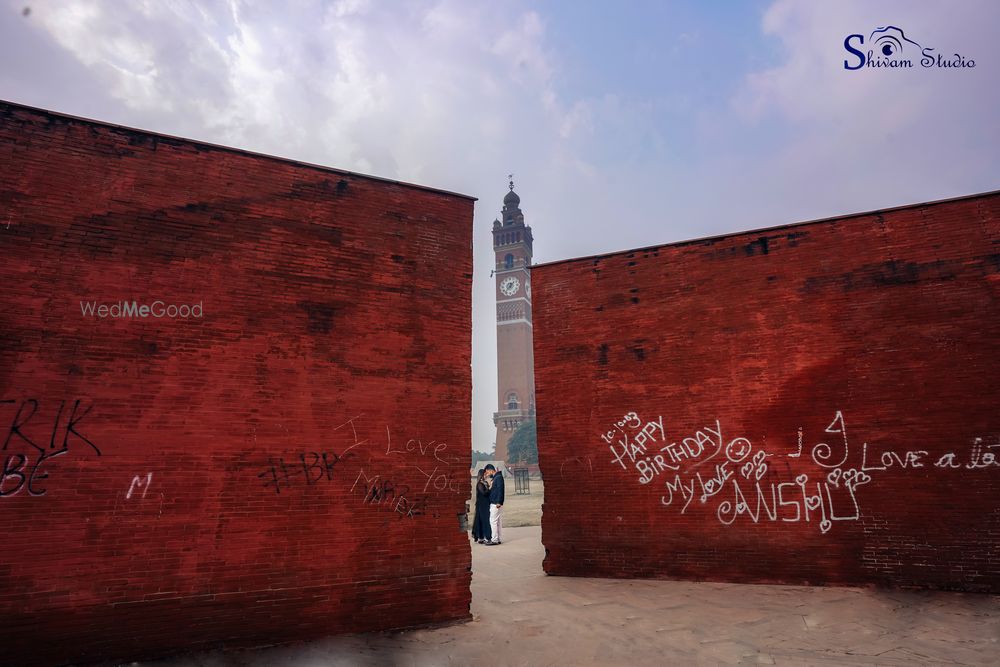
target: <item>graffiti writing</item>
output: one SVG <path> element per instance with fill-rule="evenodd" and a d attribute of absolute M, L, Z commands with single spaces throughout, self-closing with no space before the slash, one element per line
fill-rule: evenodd
<path fill-rule="evenodd" d="M 565 469 L 568 464 L 576 464 L 571 470 L 571 474 L 577 472 L 575 466 L 579 466 L 581 469 L 585 467 L 589 473 L 593 474 L 593 465 L 590 457 L 569 457 L 560 464 L 560 478 L 566 475 Z"/>
<path fill-rule="evenodd" d="M 627 469 L 626 458 L 639 473 L 639 481 L 644 484 L 649 483 L 661 472 L 678 469 L 678 467 L 667 463 L 663 454 L 659 453 L 647 455 L 649 447 L 664 440 L 665 436 L 662 417 L 655 421 L 648 422 L 644 426 L 635 413 L 629 413 L 624 420 L 617 423 L 615 427 L 619 432 L 615 440 L 606 439 L 613 457 L 611 462 L 619 464 L 623 469 Z M 608 433 L 614 434 L 614 429 Z"/>
<path fill-rule="evenodd" d="M 344 489 L 351 475 L 358 474 L 347 493 L 361 495 L 362 505 L 391 510 L 403 517 L 410 518 L 426 514 L 428 494 L 444 491 L 464 495 L 468 493 L 468 480 L 463 476 L 435 463 L 454 463 L 443 457 L 449 445 L 436 440 L 412 439 L 394 442 L 391 429 L 385 425 L 385 456 L 408 455 L 420 457 L 420 466 L 412 465 L 406 471 L 414 471 L 409 485 L 400 483 L 398 477 L 372 474 L 355 449 L 365 444 L 381 454 L 381 437 L 363 438 L 359 433 L 361 418 L 360 414 L 332 430 L 346 436 L 349 445 L 339 453 L 329 450 L 300 452 L 291 457 L 271 459 L 266 469 L 258 474 L 264 487 L 278 494 L 296 488 L 316 487 L 341 479 Z M 355 458 L 348 475 L 344 470 L 345 462 Z"/>
<path fill-rule="evenodd" d="M 447 460 L 441 457 L 444 452 L 449 446 L 445 443 L 431 440 L 426 443 L 419 439 L 408 439 L 403 446 L 397 443 L 394 449 L 389 427 L 387 425 L 386 430 L 386 454 L 398 454 L 417 453 L 423 456 L 429 456 L 445 464 L 453 463 L 458 459 Z"/>
<path fill-rule="evenodd" d="M 364 470 L 361 470 L 350 492 L 358 491 L 362 493 L 362 504 L 388 509 L 400 515 L 400 518 L 412 518 L 426 514 L 426 506 L 427 496 L 411 494 L 411 488 L 403 483 L 398 485 L 387 479 L 382 478 L 377 474 L 372 477 L 368 477 Z"/>
<path fill-rule="evenodd" d="M 969 459 L 964 465 L 960 462 L 956 461 L 956 452 L 949 452 L 939 457 L 934 466 L 940 468 L 954 468 L 977 469 L 993 467 L 1000 467 L 1000 462 L 995 452 L 985 451 L 981 438 L 976 438 L 975 442 L 970 452 Z M 1000 444 L 985 446 L 989 449 L 1000 448 Z"/>
<path fill-rule="evenodd" d="M 138 493 L 138 489 L 142 489 L 141 498 L 145 498 L 152 481 L 153 473 L 149 472 L 144 478 L 138 475 L 134 476 L 127 492 L 126 497 L 127 500 L 132 498 L 133 493 Z"/>
<path fill-rule="evenodd" d="M 660 504 L 686 513 L 695 499 L 701 504 L 711 504 L 716 518 L 722 525 L 731 525 L 741 518 L 755 524 L 761 522 L 814 523 L 824 535 L 839 521 L 857 521 L 862 516 L 858 489 L 873 482 L 872 471 L 905 470 L 928 467 L 975 470 L 1000 466 L 1000 458 L 992 450 L 1000 445 L 984 445 L 978 437 L 966 458 L 950 451 L 933 460 L 927 450 L 869 452 L 869 442 L 862 443 L 859 460 L 851 466 L 851 447 L 844 414 L 837 410 L 817 443 L 807 444 L 803 428 L 798 429 L 796 451 L 782 455 L 790 459 L 803 459 L 804 452 L 818 468 L 819 473 L 799 473 L 791 480 L 769 475 L 769 459 L 781 455 L 767 452 L 743 435 L 726 436 L 720 419 L 678 439 L 668 438 L 663 416 L 645 423 L 635 412 L 630 412 L 602 436 L 613 456 L 611 462 L 626 470 L 633 467 L 639 474 L 637 482 L 644 485 L 662 477 L 663 487 Z M 658 455 L 649 448 L 658 444 Z"/>
<path fill-rule="evenodd" d="M 282 489 L 289 489 L 296 485 L 309 486 L 314 486 L 321 483 L 333 481 L 337 465 L 348 459 L 353 458 L 354 454 L 346 449 L 341 455 L 334 452 L 319 452 L 313 451 L 300 453 L 290 461 L 286 461 L 283 457 L 271 459 L 269 467 L 257 476 L 262 479 L 264 488 L 273 489 L 276 494 L 280 494 Z"/>
<path fill-rule="evenodd" d="M 1 451 L 7 451 L 11 444 L 26 444 L 41 453 L 56 449 L 60 430 L 62 430 L 62 438 L 59 447 L 61 451 L 68 451 L 71 444 L 78 441 L 85 443 L 100 457 L 101 452 L 95 443 L 77 430 L 78 426 L 94 406 L 92 404 L 81 411 L 81 399 L 77 399 L 72 406 L 72 410 L 65 423 L 61 424 L 67 401 L 61 401 L 50 432 L 46 424 L 45 431 L 50 433 L 48 447 L 38 435 L 39 429 L 38 422 L 26 432 L 25 427 L 34 419 L 39 408 L 39 399 L 25 399 L 19 402 L 15 399 L 0 400 L 0 405 L 10 404 L 18 405 L 8 428 Z"/>
<path fill-rule="evenodd" d="M 60 450 L 55 452 L 41 451 L 33 461 L 23 453 L 17 453 L 6 456 L 0 474 L 0 497 L 7 497 L 17 495 L 21 490 L 26 488 L 29 496 L 41 496 L 46 494 L 47 489 L 37 486 L 41 481 L 48 478 L 48 472 L 42 469 L 43 463 L 64 454 L 69 450 Z"/>
<path fill-rule="evenodd" d="M 48 462 L 69 452 L 72 446 L 87 445 L 97 456 L 101 456 L 101 451 L 94 441 L 80 431 L 80 424 L 92 409 L 93 404 L 82 407 L 83 399 L 75 399 L 67 412 L 68 401 L 63 400 L 59 402 L 51 423 L 38 412 L 42 402 L 38 399 L 0 399 L 0 406 L 12 406 L 11 418 L 7 425 L 0 451 L 7 452 L 0 459 L 2 463 L 0 470 L 0 497 L 11 497 L 26 489 L 29 496 L 41 496 L 47 494 L 47 488 L 41 484 L 50 475 L 45 468 Z"/>
<path fill-rule="evenodd" d="M 635 412 L 630 412 L 614 423 L 612 428 L 600 436 L 610 445 L 616 436 L 616 431 L 620 433 L 626 433 L 625 429 L 634 430 L 638 429 L 641 425 L 641 421 Z"/>
<path fill-rule="evenodd" d="M 467 489 L 462 488 L 465 483 L 465 475 L 456 476 L 454 472 L 447 473 L 443 472 L 439 472 L 440 466 L 436 467 L 429 473 L 414 465 L 416 470 L 426 477 L 426 482 L 423 488 L 423 492 L 427 492 L 432 486 L 435 490 L 442 491 L 448 490 L 459 495 L 467 493 Z"/>

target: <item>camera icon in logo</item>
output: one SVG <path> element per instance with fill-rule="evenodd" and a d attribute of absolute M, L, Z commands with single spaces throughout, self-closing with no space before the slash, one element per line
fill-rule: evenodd
<path fill-rule="evenodd" d="M 874 50 L 886 57 L 892 57 L 902 52 L 905 43 L 913 44 L 919 52 L 921 47 L 918 43 L 906 37 L 902 29 L 895 26 L 886 26 L 875 29 L 869 38 Z"/>

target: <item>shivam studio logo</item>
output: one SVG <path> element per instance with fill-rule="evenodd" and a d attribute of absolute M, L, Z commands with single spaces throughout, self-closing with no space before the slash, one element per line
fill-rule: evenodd
<path fill-rule="evenodd" d="M 851 34 L 844 39 L 844 47 L 851 57 L 844 60 L 844 70 L 856 70 L 867 68 L 913 68 L 918 65 L 924 68 L 973 68 L 977 65 L 972 58 L 967 58 L 957 52 L 947 57 L 930 47 L 924 47 L 904 34 L 903 30 L 895 26 L 878 27 L 868 36 L 867 43 L 864 34 Z"/>

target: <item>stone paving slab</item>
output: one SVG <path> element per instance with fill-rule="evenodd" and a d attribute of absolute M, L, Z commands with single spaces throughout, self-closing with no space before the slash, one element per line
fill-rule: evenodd
<path fill-rule="evenodd" d="M 289 665 L 295 667 L 346 666 L 527 665 L 814 665 L 825 667 L 836 665 L 1000 665 L 1000 597 L 939 592 L 726 584 L 636 580 L 630 581 L 545 576 L 540 565 L 544 554 L 539 526 L 505 530 L 506 544 L 493 548 L 473 544 L 473 621 L 463 625 L 407 632 L 335 637 L 303 644 L 252 651 L 203 653 L 146 664 L 162 667 L 212 667 Z"/>

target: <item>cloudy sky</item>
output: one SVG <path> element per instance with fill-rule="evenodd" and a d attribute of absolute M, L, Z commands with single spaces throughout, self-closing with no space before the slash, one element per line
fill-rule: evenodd
<path fill-rule="evenodd" d="M 960 195 L 1000 188 L 1000 6 L 995 0 L 917 1 L 586 2 L 579 0 L 520 1 L 245 0 L 0 0 L 0 98 L 64 112 L 467 193 L 477 197 L 474 298 L 474 447 L 489 450 L 494 438 L 490 414 L 497 407 L 490 227 L 513 171 L 527 221 L 533 228 L 539 262 Z M 922 45 L 975 60 L 976 68 L 846 71 L 844 38 L 891 24 Z"/>

